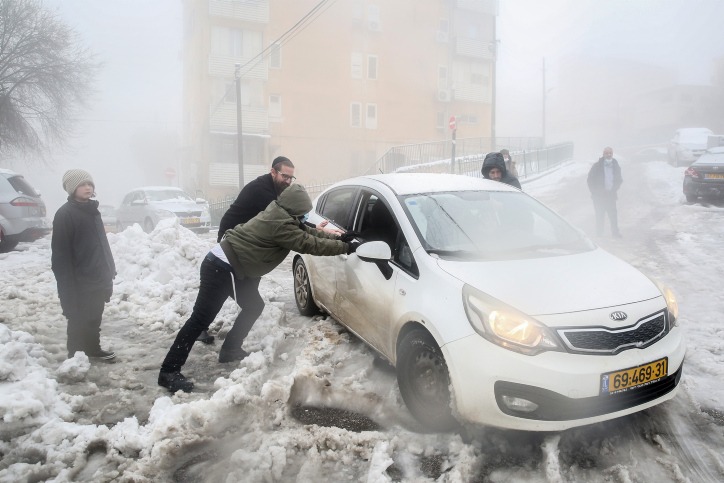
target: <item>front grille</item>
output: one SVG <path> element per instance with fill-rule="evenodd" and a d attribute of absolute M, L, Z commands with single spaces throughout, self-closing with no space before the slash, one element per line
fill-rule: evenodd
<path fill-rule="evenodd" d="M 201 211 L 190 211 L 188 212 L 177 212 L 175 213 L 177 217 L 181 218 L 196 217 L 200 217 L 201 215 Z"/>
<path fill-rule="evenodd" d="M 640 320 L 632 326 L 614 329 L 603 327 L 582 329 L 578 328 L 558 329 L 559 334 L 570 351 L 578 353 L 616 354 L 627 349 L 647 347 L 665 335 L 666 331 L 666 319 L 664 311 Z"/>
<path fill-rule="evenodd" d="M 580 399 L 569 398 L 555 392 L 527 385 L 501 381 L 496 382 L 494 388 L 497 403 L 501 411 L 509 415 L 527 419 L 546 421 L 563 421 L 587 418 L 607 414 L 637 406 L 658 399 L 675 389 L 680 380 L 683 368 L 683 364 L 675 373 L 663 378 L 652 384 L 611 395 L 606 394 Z M 514 411 L 507 407 L 502 398 L 504 396 L 522 398 L 538 404 L 538 408 L 534 411 L 527 413 Z"/>

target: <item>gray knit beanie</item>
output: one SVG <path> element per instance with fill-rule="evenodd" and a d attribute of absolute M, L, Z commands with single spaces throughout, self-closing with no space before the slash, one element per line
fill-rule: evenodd
<path fill-rule="evenodd" d="M 91 175 L 87 171 L 80 169 L 72 169 L 65 172 L 62 179 L 63 189 L 71 196 L 73 196 L 77 188 L 82 184 L 89 181 L 95 189 L 95 185 Z"/>

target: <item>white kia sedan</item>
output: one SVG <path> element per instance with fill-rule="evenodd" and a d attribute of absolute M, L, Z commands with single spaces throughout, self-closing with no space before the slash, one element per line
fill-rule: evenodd
<path fill-rule="evenodd" d="M 672 294 L 633 267 L 596 246 L 579 231 L 534 198 L 503 183 L 463 176 L 440 174 L 391 174 L 359 177 L 334 184 L 315 200 L 310 222 L 326 220 L 344 230 L 356 232 L 361 244 L 355 254 L 330 257 L 296 255 L 293 262 L 295 298 L 299 311 L 307 316 L 321 310 L 332 316 L 396 367 L 399 390 L 409 410 L 422 424 L 433 430 L 447 430 L 466 422 L 523 430 L 556 431 L 624 416 L 664 402 L 676 394 L 686 351 L 681 327 L 677 325 L 677 304 Z"/>

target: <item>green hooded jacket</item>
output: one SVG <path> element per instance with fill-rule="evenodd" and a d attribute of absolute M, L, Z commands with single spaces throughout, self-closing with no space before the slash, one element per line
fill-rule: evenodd
<path fill-rule="evenodd" d="M 312 202 L 304 187 L 298 184 L 293 184 L 282 192 L 278 199 L 270 203 L 265 210 L 257 215 L 248 222 L 227 230 L 221 244 L 235 271 L 237 277 L 259 277 L 270 272 L 284 260 L 290 251 L 321 256 L 328 256 L 348 253 L 348 244 L 339 240 L 338 236 L 307 227 L 300 221 L 300 217 L 309 212 L 312 207 Z M 236 261 L 229 256 L 232 252 Z"/>

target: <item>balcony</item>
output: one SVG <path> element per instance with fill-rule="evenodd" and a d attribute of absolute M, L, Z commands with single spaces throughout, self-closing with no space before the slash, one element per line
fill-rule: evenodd
<path fill-rule="evenodd" d="M 214 77 L 227 78 L 234 78 L 235 72 L 235 64 L 238 63 L 242 66 L 246 65 L 251 59 L 247 58 L 234 57 L 210 54 L 208 60 L 209 75 Z M 258 59 L 257 63 L 242 68 L 242 74 L 244 79 L 255 79 L 268 80 L 268 69 L 266 59 Z"/>
<path fill-rule="evenodd" d="M 209 0 L 209 13 L 211 17 L 220 17 L 227 18 L 249 22 L 267 24 L 269 21 L 269 2 L 266 0 L 248 0 L 244 1 L 224 0 Z"/>
<path fill-rule="evenodd" d="M 472 39 L 460 37 L 455 38 L 455 54 L 457 55 L 479 59 L 492 60 L 495 47 L 493 43 L 488 41 L 483 41 L 479 39 Z"/>
<path fill-rule="evenodd" d="M 216 132 L 236 132 L 236 104 L 232 102 L 224 102 L 213 112 L 215 106 L 210 106 L 210 130 Z M 242 106 L 242 124 L 244 133 L 266 134 L 268 131 L 268 110 L 263 107 Z"/>

